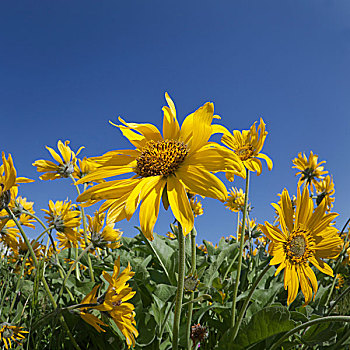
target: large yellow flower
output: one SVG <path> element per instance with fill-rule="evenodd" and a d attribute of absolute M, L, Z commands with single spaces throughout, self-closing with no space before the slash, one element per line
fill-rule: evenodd
<path fill-rule="evenodd" d="M 100 157 L 94 158 L 100 165 L 98 169 L 77 182 L 78 184 L 89 181 L 94 181 L 122 174 L 133 173 L 132 177 L 127 179 L 110 181 L 97 185 L 89 189 L 77 198 L 78 202 L 89 201 L 90 204 L 103 199 L 107 200 L 99 210 L 103 211 L 109 209 L 108 220 L 118 221 L 125 218 L 129 220 L 132 216 L 140 203 L 140 217 L 141 229 L 148 239 L 153 239 L 152 231 L 157 220 L 161 198 L 166 209 L 170 206 L 175 217 L 180 222 L 184 234 L 188 234 L 194 226 L 194 216 L 186 193 L 187 191 L 224 201 L 228 195 L 225 185 L 212 173 L 222 171 L 242 172 L 242 165 L 240 159 L 231 151 L 214 142 L 207 142 L 212 134 L 228 132 L 225 128 L 219 125 L 212 125 L 214 107 L 212 103 L 207 103 L 186 118 L 180 128 L 177 118 L 174 103 L 166 93 L 166 99 L 169 106 L 164 106 L 163 136 L 153 124 L 145 124 L 127 123 L 120 118 L 121 125 L 116 125 L 137 149 L 131 150 L 111 151 Z"/>
<path fill-rule="evenodd" d="M 19 345 L 24 338 L 25 340 L 25 334 L 30 332 L 22 330 L 22 327 L 13 326 L 5 322 L 0 324 L 0 343 L 1 345 L 1 341 L 6 349 L 12 348 L 12 344 L 11 341 L 14 342 Z"/>
<path fill-rule="evenodd" d="M 58 165 L 51 161 L 43 160 L 39 160 L 35 161 L 32 165 L 36 167 L 38 172 L 43 172 L 44 174 L 40 176 L 40 179 L 45 180 L 52 180 L 60 178 L 67 178 L 76 171 L 76 165 L 77 159 L 76 157 L 84 147 L 80 147 L 78 151 L 75 153 L 70 149 L 69 145 L 70 141 L 66 140 L 64 144 L 59 139 L 57 146 L 61 156 L 53 149 L 47 146 L 46 147 L 49 152 L 54 159 L 58 164 Z"/>
<path fill-rule="evenodd" d="M 295 174 L 301 176 L 298 182 L 299 185 L 305 181 L 306 183 L 311 185 L 316 183 L 318 179 L 321 180 L 325 177 L 321 176 L 329 172 L 324 170 L 324 167 L 320 165 L 326 162 L 324 161 L 318 162 L 318 155 L 314 155 L 312 151 L 311 151 L 308 159 L 304 153 L 299 153 L 297 159 L 296 157 L 293 161 L 294 166 L 292 167 L 301 170 Z"/>
<path fill-rule="evenodd" d="M 283 190 L 281 198 L 281 206 L 274 206 L 279 212 L 279 221 L 281 229 L 265 221 L 265 225 L 260 225 L 261 230 L 271 241 L 269 245 L 269 252 L 273 257 L 270 263 L 272 265 L 279 265 L 276 272 L 276 276 L 284 268 L 284 286 L 288 291 L 288 305 L 293 302 L 297 295 L 300 282 L 301 290 L 305 298 L 305 305 L 311 301 L 313 292 L 315 297 L 318 287 L 316 276 L 309 265 L 309 262 L 322 272 L 333 277 L 333 272 L 330 266 L 322 260 L 323 258 L 332 259 L 336 258 L 340 253 L 342 246 L 342 241 L 338 234 L 337 229 L 330 224 L 338 214 L 334 213 L 325 213 L 325 203 L 323 202 L 314 210 L 313 202 L 309 195 L 309 191 L 307 186 L 305 186 L 301 195 L 299 187 L 298 189 L 296 206 L 295 211 L 292 207 L 292 203 L 287 190 Z"/>
<path fill-rule="evenodd" d="M 265 130 L 265 124 L 262 118 L 260 118 L 260 123 L 257 130 L 256 127 L 256 122 L 251 126 L 250 130 L 242 130 L 242 132 L 234 129 L 233 134 L 224 134 L 221 140 L 224 144 L 233 150 L 242 161 L 246 169 L 254 172 L 257 171 L 257 175 L 260 175 L 262 171 L 262 165 L 259 159 L 264 159 L 267 163 L 268 169 L 271 170 L 273 166 L 273 162 L 267 155 L 260 153 L 263 147 L 266 137 L 268 133 Z M 226 176 L 229 181 L 233 181 L 234 173 L 230 171 L 226 172 Z M 243 169 L 240 175 L 245 179 L 245 171 Z"/>

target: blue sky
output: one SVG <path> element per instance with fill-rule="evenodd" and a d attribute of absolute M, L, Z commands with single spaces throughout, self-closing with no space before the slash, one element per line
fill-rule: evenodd
<path fill-rule="evenodd" d="M 269 173 L 265 163 L 262 176 L 251 177 L 251 199 L 254 209 L 251 216 L 262 222 L 273 218 L 272 203 L 284 187 L 295 193 L 297 181 L 291 160 L 300 152 L 312 150 L 327 162 L 326 167 L 334 177 L 336 192 L 335 210 L 339 212 L 338 227 L 345 222 L 350 210 L 348 176 L 349 171 L 350 99 L 350 2 L 346 0 L 240 1 L 93 1 L 21 1 L 0 3 L 0 104 L 1 126 L 0 150 L 12 154 L 19 174 L 37 180 L 32 184 L 21 185 L 20 194 L 35 202 L 35 209 L 46 208 L 49 200 L 76 199 L 75 191 L 68 180 L 45 182 L 38 179 L 39 175 L 31 164 L 38 159 L 51 159 L 44 145 L 56 146 L 58 140 L 70 140 L 73 151 L 85 145 L 82 156 L 97 156 L 114 149 L 129 148 L 129 144 L 108 121 L 121 116 L 128 121 L 153 123 L 162 127 L 161 107 L 165 104 L 164 94 L 167 90 L 175 102 L 180 120 L 207 101 L 215 102 L 215 112 L 222 117 L 221 123 L 230 129 L 248 129 L 253 122 L 263 116 L 269 133 L 263 151 L 273 159 L 275 168 Z M 206 198 L 203 202 L 205 213 L 196 223 L 200 239 L 209 239 L 215 242 L 222 236 L 232 233 L 236 217 L 217 201 Z M 154 231 L 166 234 L 172 214 L 162 212 Z M 134 235 L 138 219 L 136 214 L 131 221 L 117 224 L 128 236 Z M 244 182 L 238 178 L 232 185 L 243 188 Z"/>

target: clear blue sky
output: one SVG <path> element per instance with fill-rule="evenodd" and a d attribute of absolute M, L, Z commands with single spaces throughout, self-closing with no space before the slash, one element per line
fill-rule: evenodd
<path fill-rule="evenodd" d="M 348 0 L 198 1 L 63 1 L 0 1 L 0 105 L 1 127 L 0 150 L 12 154 L 19 174 L 35 179 L 36 183 L 20 185 L 20 193 L 36 203 L 34 209 L 46 208 L 49 199 L 75 198 L 75 192 L 68 180 L 45 182 L 38 179 L 39 175 L 31 164 L 38 159 L 51 159 L 44 145 L 56 146 L 57 140 L 69 139 L 74 150 L 84 144 L 83 156 L 96 156 L 110 150 L 128 148 L 129 144 L 108 121 L 121 116 L 128 121 L 153 123 L 161 128 L 165 90 L 174 98 L 181 119 L 207 101 L 213 101 L 223 124 L 230 129 L 248 129 L 253 122 L 263 116 L 269 133 L 263 151 L 274 160 L 274 168 L 270 173 L 265 164 L 261 177 L 252 176 L 251 185 L 252 216 L 260 222 L 273 219 L 272 203 L 284 187 L 295 193 L 296 181 L 292 160 L 299 152 L 312 150 L 327 162 L 326 167 L 333 174 L 336 188 L 335 210 L 340 212 L 338 226 L 342 225 L 350 213 L 349 195 L 350 75 L 350 4 Z M 219 201 L 204 199 L 205 214 L 196 223 L 200 237 L 217 242 L 222 235 L 232 233 L 234 217 Z M 138 224 L 138 213 L 131 221 L 118 224 L 128 237 L 136 233 L 132 226 Z M 154 231 L 166 234 L 171 214 L 162 215 Z M 233 185 L 240 188 L 245 184 L 238 178 Z"/>

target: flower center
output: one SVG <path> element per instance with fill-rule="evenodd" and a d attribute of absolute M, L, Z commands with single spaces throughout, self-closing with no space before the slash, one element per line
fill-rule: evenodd
<path fill-rule="evenodd" d="M 244 161 L 248 159 L 252 156 L 253 152 L 253 147 L 250 145 L 246 146 L 244 146 L 234 151 L 239 157 L 242 161 Z"/>
<path fill-rule="evenodd" d="M 63 233 L 64 231 L 64 221 L 61 215 L 57 215 L 59 216 L 55 216 L 53 220 L 52 224 L 58 232 L 59 232 Z"/>
<path fill-rule="evenodd" d="M 310 257 L 312 252 L 309 246 L 309 241 L 307 235 L 307 230 L 298 229 L 292 232 L 284 246 L 285 252 L 291 263 L 296 264 L 306 262 L 308 257 Z"/>
<path fill-rule="evenodd" d="M 63 177 L 65 178 L 70 177 L 68 176 L 74 172 L 74 165 L 70 162 L 67 164 L 63 164 L 59 165 L 58 169 L 58 173 Z"/>
<path fill-rule="evenodd" d="M 188 154 L 187 147 L 183 142 L 172 140 L 153 141 L 152 140 L 147 142 L 142 151 L 142 154 L 136 159 L 137 165 L 135 171 L 139 176 L 145 177 L 161 175 L 166 176 L 172 175 L 177 170 Z"/>

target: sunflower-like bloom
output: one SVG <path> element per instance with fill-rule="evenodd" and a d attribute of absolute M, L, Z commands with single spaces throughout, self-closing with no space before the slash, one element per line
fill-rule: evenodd
<path fill-rule="evenodd" d="M 268 169 L 271 170 L 273 166 L 273 162 L 267 155 L 260 153 L 263 147 L 266 137 L 268 133 L 265 130 L 265 124 L 262 118 L 260 118 L 260 123 L 257 130 L 256 127 L 256 122 L 251 126 L 250 130 L 242 130 L 242 132 L 235 130 L 230 134 L 225 133 L 222 137 L 221 142 L 233 150 L 236 155 L 240 158 L 243 163 L 245 168 L 253 172 L 257 171 L 257 175 L 260 175 L 262 171 L 262 165 L 259 159 L 264 159 L 267 163 Z M 226 176 L 229 181 L 233 181 L 235 173 L 227 170 Z M 245 171 L 243 169 L 240 175 L 245 179 Z"/>
<path fill-rule="evenodd" d="M 297 295 L 300 283 L 302 293 L 305 298 L 305 305 L 311 301 L 313 292 L 315 297 L 318 287 L 316 276 L 309 265 L 309 262 L 322 272 L 333 277 L 333 272 L 330 266 L 322 260 L 323 258 L 330 259 L 336 258 L 340 253 L 342 246 L 342 241 L 338 234 L 337 229 L 330 224 L 338 214 L 334 213 L 325 214 L 325 205 L 323 201 L 314 211 L 313 202 L 309 195 L 309 191 L 307 186 L 305 186 L 301 195 L 299 187 L 298 189 L 296 206 L 295 211 L 292 207 L 290 196 L 287 190 L 283 190 L 281 198 L 281 206 L 276 208 L 279 212 L 279 221 L 281 229 L 267 222 L 263 225 L 258 226 L 271 241 L 269 245 L 269 254 L 274 257 L 270 262 L 271 265 L 279 265 L 275 275 L 284 269 L 284 288 L 288 290 L 288 305 L 294 301 Z"/>
<path fill-rule="evenodd" d="M 103 213 L 95 212 L 93 219 L 91 216 L 87 215 L 89 223 L 88 230 L 89 240 L 93 243 L 95 247 L 103 248 L 104 247 L 108 247 L 113 249 L 118 248 L 121 246 L 120 240 L 123 233 L 118 229 L 114 229 L 114 223 L 106 223 L 105 227 L 103 227 L 105 218 L 105 214 Z"/>
<path fill-rule="evenodd" d="M 2 243 L 7 247 L 11 248 L 12 250 L 16 248 L 18 241 L 17 241 L 20 237 L 18 230 L 15 224 L 12 220 L 5 219 L 0 221 L 0 243 Z"/>
<path fill-rule="evenodd" d="M 8 261 L 16 264 L 15 273 L 20 272 L 22 263 L 25 263 L 25 267 L 24 274 L 30 275 L 33 270 L 34 270 L 35 266 L 34 262 L 30 254 L 26 260 L 23 260 L 28 251 L 28 246 L 22 238 L 18 238 L 15 245 L 12 247 L 12 251 L 8 257 Z M 37 259 L 37 260 L 41 260 L 43 256 L 43 246 L 40 245 L 40 243 L 33 239 L 30 243 Z M 11 222 L 7 224 L 10 224 L 14 221 L 9 221 Z"/>
<path fill-rule="evenodd" d="M 328 174 L 324 179 L 320 181 L 315 183 L 316 193 L 317 197 L 316 202 L 318 206 L 322 201 L 325 201 L 326 209 L 328 212 L 332 209 L 335 198 L 331 197 L 335 192 L 333 180 Z"/>
<path fill-rule="evenodd" d="M 153 124 L 145 124 L 127 123 L 119 117 L 119 121 L 124 125 L 116 125 L 136 148 L 132 150 L 112 151 L 93 159 L 100 164 L 98 169 L 77 182 L 80 183 L 97 180 L 127 173 L 133 173 L 132 177 L 127 179 L 110 181 L 97 185 L 89 189 L 77 198 L 78 202 L 90 201 L 89 204 L 103 199 L 108 200 L 101 206 L 100 211 L 109 210 L 108 215 L 109 220 L 118 221 L 125 218 L 129 220 L 136 210 L 140 203 L 140 222 L 142 231 L 148 239 L 153 240 L 152 232 L 158 216 L 161 198 L 166 209 L 170 206 L 175 217 L 180 222 L 184 235 L 188 234 L 194 226 L 194 217 L 186 191 L 221 200 L 226 200 L 227 192 L 226 187 L 213 173 L 226 170 L 242 172 L 242 164 L 239 158 L 233 152 L 214 142 L 207 142 L 212 134 L 227 132 L 225 128 L 219 125 L 212 125 L 214 107 L 212 103 L 207 103 L 186 118 L 180 128 L 177 118 L 174 103 L 166 93 L 166 99 L 170 107 L 164 106 L 163 136 Z"/>
<path fill-rule="evenodd" d="M 36 167 L 38 172 L 43 172 L 44 174 L 40 176 L 40 180 L 52 180 L 60 178 L 66 178 L 70 175 L 74 173 L 77 159 L 76 157 L 84 147 L 80 147 L 78 151 L 74 153 L 69 146 L 70 141 L 66 140 L 64 145 L 60 139 L 57 144 L 57 148 L 61 154 L 61 156 L 53 149 L 47 146 L 46 147 L 49 152 L 54 159 L 58 164 L 58 165 L 51 161 L 43 160 L 39 160 L 35 161 L 32 165 Z"/>
<path fill-rule="evenodd" d="M 339 289 L 343 287 L 345 282 L 344 276 L 343 275 L 338 273 L 335 278 L 336 278 L 335 287 L 337 289 Z"/>
<path fill-rule="evenodd" d="M 225 207 L 233 212 L 243 212 L 244 206 L 244 201 L 245 195 L 242 189 L 237 189 L 236 187 L 232 187 L 230 191 L 227 199 L 225 203 Z M 250 206 L 249 203 L 248 206 Z"/>
<path fill-rule="evenodd" d="M 98 168 L 98 164 L 96 163 L 92 160 L 85 157 L 84 156 L 83 160 L 77 159 L 77 162 L 74 167 L 74 173 L 72 174 L 74 178 L 80 179 L 89 174 Z"/>
<path fill-rule="evenodd" d="M 12 344 L 11 341 L 14 342 L 19 345 L 24 338 L 25 340 L 25 334 L 30 332 L 24 331 L 22 327 L 13 326 L 5 322 L 0 324 L 0 344 L 3 343 L 4 347 L 7 349 L 12 348 Z"/>
<path fill-rule="evenodd" d="M 298 185 L 299 185 L 306 181 L 306 183 L 311 185 L 316 184 L 318 180 L 321 180 L 325 177 L 321 176 L 329 172 L 324 170 L 324 167 L 320 165 L 326 162 L 324 161 L 318 162 L 318 155 L 314 155 L 311 150 L 309 157 L 307 158 L 305 154 L 300 152 L 298 155 L 298 157 L 293 160 L 293 164 L 294 164 L 293 168 L 300 170 L 300 171 L 296 173 L 296 176 L 301 175 L 300 180 L 299 178 Z"/>
<path fill-rule="evenodd" d="M 81 224 L 81 220 L 80 211 L 75 209 L 75 208 L 71 203 L 71 201 L 67 202 L 59 201 L 53 202 L 51 199 L 49 202 L 49 210 L 41 209 L 48 215 L 44 217 L 47 221 L 49 226 L 54 226 L 54 229 L 60 233 L 62 233 L 72 242 L 77 242 L 77 230 L 73 230 Z"/>
<path fill-rule="evenodd" d="M 131 271 L 130 263 L 120 274 L 120 256 L 115 262 L 113 273 L 111 277 L 107 272 L 103 271 L 103 277 L 109 284 L 106 292 L 103 297 L 103 303 L 100 298 L 95 297 L 99 286 L 96 286 L 84 299 L 82 303 L 96 303 L 101 305 L 83 307 L 80 308 L 83 319 L 99 331 L 104 331 L 99 325 L 105 325 L 94 315 L 87 313 L 87 309 L 95 309 L 104 312 L 108 312 L 109 315 L 123 334 L 125 336 L 128 347 L 135 346 L 135 339 L 139 334 L 135 327 L 136 323 L 134 319 L 134 305 L 128 302 L 136 293 L 129 286 L 126 282 L 133 277 L 135 273 Z"/>
<path fill-rule="evenodd" d="M 190 200 L 190 203 L 194 217 L 200 216 L 204 214 L 203 207 L 201 201 L 197 200 L 199 199 L 197 198 L 192 197 Z"/>
<path fill-rule="evenodd" d="M 2 164 L 0 167 L 0 210 L 4 209 L 10 203 L 11 197 L 11 189 L 19 183 L 27 183 L 35 181 L 24 177 L 17 177 L 17 173 L 15 168 L 13 162 L 11 154 L 9 154 L 7 160 L 3 151 L 2 153 Z"/>

